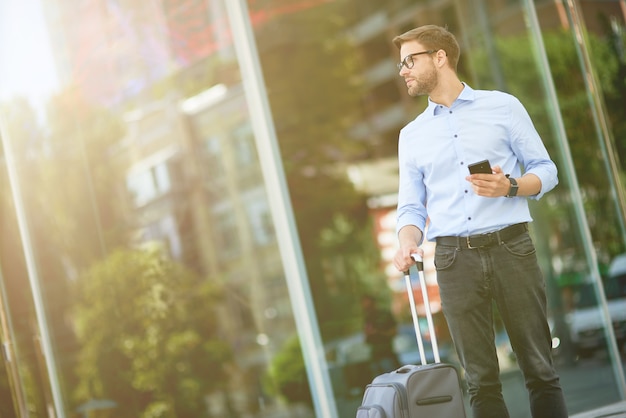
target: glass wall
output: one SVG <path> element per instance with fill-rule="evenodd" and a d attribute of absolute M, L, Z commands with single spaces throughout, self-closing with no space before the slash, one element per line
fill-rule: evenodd
<path fill-rule="evenodd" d="M 27 40 L 2 43 L 3 81 L 0 85 L 1 168 L 0 333 L 4 356 L 0 368 L 0 417 L 352 417 L 370 379 L 370 350 L 364 339 L 362 297 L 369 295 L 398 322 L 393 345 L 402 363 L 417 362 L 403 278 L 390 264 L 395 247 L 398 130 L 425 108 L 426 98 L 410 98 L 394 64 L 400 59 L 391 38 L 423 23 L 446 25 L 461 42 L 460 78 L 476 89 L 499 89 L 516 95 L 525 105 L 559 169 L 559 186 L 532 206 L 532 232 L 547 282 L 554 353 L 571 415 L 626 399 L 624 377 L 626 329 L 626 211 L 623 164 L 626 158 L 625 1 L 498 0 L 381 1 L 347 0 L 172 0 L 153 2 L 134 0 L 33 0 L 31 6 L 1 6 L 2 28 L 8 33 L 15 19 L 43 30 L 35 48 Z M 498 327 L 497 338 L 505 397 L 513 418 L 529 416 L 525 386 L 505 333 Z M 433 243 L 424 243 L 426 274 L 444 361 L 459 364 L 442 317 L 432 259 Z M 54 68 L 54 87 L 36 90 L 34 73 L 43 68 Z"/>

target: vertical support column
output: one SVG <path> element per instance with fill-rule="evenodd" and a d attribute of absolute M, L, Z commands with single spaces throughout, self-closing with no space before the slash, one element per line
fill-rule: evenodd
<path fill-rule="evenodd" d="M 42 347 L 50 385 L 56 418 L 65 418 L 64 404 L 59 381 L 45 309 L 44 301 L 41 290 L 39 274 L 32 246 L 28 221 L 25 210 L 13 153 L 12 145 L 4 118 L 0 114 L 0 137 L 4 150 L 12 196 L 14 201 L 17 219 L 24 252 L 31 293 L 33 297 L 37 322 L 41 336 Z"/>
<path fill-rule="evenodd" d="M 306 367 L 314 405 L 317 417 L 334 418 L 338 416 L 314 307 L 294 218 L 270 109 L 250 20 L 245 0 L 224 0 L 228 13 L 233 40 L 240 68 L 257 148 L 276 232 L 292 307 Z"/>

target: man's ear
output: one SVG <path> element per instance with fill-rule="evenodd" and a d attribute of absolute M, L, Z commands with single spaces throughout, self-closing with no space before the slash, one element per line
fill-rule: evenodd
<path fill-rule="evenodd" d="M 446 65 L 447 63 L 447 55 L 445 51 L 446 50 L 440 49 L 435 53 L 436 63 L 440 68 Z"/>

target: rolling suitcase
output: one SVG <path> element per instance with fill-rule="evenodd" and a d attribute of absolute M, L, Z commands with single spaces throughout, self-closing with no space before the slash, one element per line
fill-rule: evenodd
<path fill-rule="evenodd" d="M 414 255 L 418 271 L 435 362 L 427 365 L 418 319 L 409 272 L 405 272 L 405 281 L 422 365 L 405 365 L 394 371 L 377 376 L 365 389 L 362 403 L 357 410 L 356 418 L 466 418 L 462 389 L 457 370 L 454 366 L 440 362 L 439 353 L 423 270 L 423 261 L 419 256 Z"/>

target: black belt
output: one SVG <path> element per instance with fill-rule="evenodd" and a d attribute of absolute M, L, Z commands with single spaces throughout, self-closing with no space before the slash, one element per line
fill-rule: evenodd
<path fill-rule="evenodd" d="M 505 242 L 527 231 L 528 231 L 528 224 L 525 222 L 512 225 L 504 228 L 500 230 L 488 233 L 468 236 L 465 237 L 449 236 L 436 237 L 437 244 L 442 245 L 470 249 L 500 245 Z"/>

